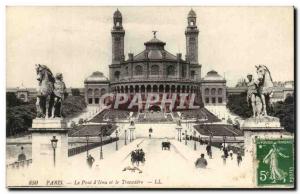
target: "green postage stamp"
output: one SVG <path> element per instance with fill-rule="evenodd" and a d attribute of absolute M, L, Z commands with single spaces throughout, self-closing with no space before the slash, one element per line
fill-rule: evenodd
<path fill-rule="evenodd" d="M 256 159 L 258 160 L 257 173 L 257 182 L 258 186 L 279 185 L 294 185 L 294 139 L 268 139 L 270 140 L 262 139 L 258 139 L 256 142 Z"/>

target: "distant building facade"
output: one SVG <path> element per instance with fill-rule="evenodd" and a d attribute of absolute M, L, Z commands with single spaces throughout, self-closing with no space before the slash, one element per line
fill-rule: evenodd
<path fill-rule="evenodd" d="M 136 55 L 129 53 L 127 61 L 125 60 L 124 51 L 124 41 L 125 31 L 122 22 L 122 15 L 118 9 L 114 14 L 114 24 L 111 32 L 112 40 L 112 63 L 109 67 L 110 87 L 112 92 L 117 93 L 124 93 L 129 94 L 129 97 L 135 93 L 176 93 L 194 93 L 200 97 L 201 66 L 198 62 L 198 37 L 199 31 L 196 24 L 196 13 L 192 10 L 190 11 L 187 18 L 188 24 L 185 32 L 186 40 L 186 56 L 184 60 L 181 53 L 173 54 L 167 51 L 165 48 L 166 43 L 160 40 L 156 36 L 156 32 L 154 32 L 154 37 L 150 40 L 144 43 L 145 47 L 143 51 Z"/>
<path fill-rule="evenodd" d="M 270 103 L 274 103 L 279 101 L 283 101 L 289 96 L 293 96 L 294 94 L 294 81 L 288 81 L 284 82 L 274 82 L 273 93 L 270 97 Z M 246 86 L 242 86 L 240 87 L 228 87 L 227 90 L 227 95 L 239 95 L 244 92 L 247 92 L 247 88 Z"/>
<path fill-rule="evenodd" d="M 102 72 L 96 71 L 97 72 L 93 72 L 90 76 L 85 79 L 84 83 L 84 87 L 85 91 L 84 90 L 86 104 L 89 105 L 99 105 L 100 101 L 100 97 L 104 94 L 108 92 L 109 92 L 109 82 L 108 78 L 105 77 Z"/>
<path fill-rule="evenodd" d="M 211 72 L 210 70 L 204 78 L 202 78 L 201 85 L 202 92 L 201 90 L 202 95 L 202 99 L 204 103 L 204 105 L 226 105 L 227 100 L 226 97 L 226 80 L 215 71 L 213 69 Z"/>

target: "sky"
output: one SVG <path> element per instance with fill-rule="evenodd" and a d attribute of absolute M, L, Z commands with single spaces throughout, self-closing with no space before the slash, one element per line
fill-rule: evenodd
<path fill-rule="evenodd" d="M 283 81 L 294 80 L 294 40 L 293 7 L 122 7 L 28 7 L 6 7 L 6 87 L 17 87 L 22 85 L 26 87 L 33 87 L 37 86 L 35 64 L 43 64 L 48 66 L 54 74 L 58 72 L 63 73 L 67 87 L 84 87 L 84 79 L 95 71 L 101 71 L 108 77 L 108 67 L 111 62 L 111 31 L 113 24 L 113 13 L 118 8 L 123 16 L 123 26 L 126 32 L 125 37 L 125 56 L 127 60 L 129 51 L 137 54 L 144 50 L 144 43 L 153 37 L 152 31 L 157 30 L 157 38 L 167 43 L 164 49 L 176 55 L 179 51 L 185 57 L 185 37 L 184 32 L 187 25 L 187 14 L 191 8 L 197 13 L 197 24 L 199 31 L 199 62 L 202 66 L 202 78 L 209 70 L 216 70 L 220 75 L 225 76 L 228 86 L 234 86 L 238 80 L 245 78 L 248 73 L 255 74 L 255 65 L 263 64 L 269 67 L 274 81 Z"/>

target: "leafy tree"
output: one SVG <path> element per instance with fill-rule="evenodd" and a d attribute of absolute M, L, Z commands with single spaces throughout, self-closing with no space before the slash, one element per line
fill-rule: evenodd
<path fill-rule="evenodd" d="M 80 96 L 80 90 L 75 88 L 76 89 L 71 89 L 72 96 Z"/>
<path fill-rule="evenodd" d="M 248 93 L 244 92 L 238 95 L 232 95 L 228 96 L 227 108 L 232 112 L 238 115 L 243 118 L 247 118 L 252 116 L 252 112 L 251 108 L 248 104 L 246 98 L 247 98 L 247 94 Z"/>
<path fill-rule="evenodd" d="M 72 117 L 81 112 L 86 108 L 85 100 L 84 97 L 80 96 L 67 96 L 69 97 L 65 99 L 63 103 L 63 113 L 62 113 L 64 117 Z"/>
<path fill-rule="evenodd" d="M 271 116 L 278 117 L 280 120 L 281 125 L 289 132 L 292 132 L 292 134 L 295 130 L 295 111 L 294 96 L 288 96 L 283 102 L 281 101 L 275 103 L 272 108 L 270 114 Z"/>
<path fill-rule="evenodd" d="M 6 103 L 8 107 L 17 106 L 23 104 L 23 100 L 22 102 L 21 100 L 17 98 L 16 94 L 13 92 L 6 92 Z"/>

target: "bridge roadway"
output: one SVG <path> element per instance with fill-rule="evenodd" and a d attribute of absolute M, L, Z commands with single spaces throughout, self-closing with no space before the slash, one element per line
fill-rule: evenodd
<path fill-rule="evenodd" d="M 206 155 L 205 146 L 197 143 L 197 151 L 193 150 L 194 141 L 189 141 L 187 146 L 184 141 L 180 142 L 174 139 L 170 139 L 171 145 L 171 151 L 161 149 L 161 143 L 164 139 L 157 139 L 139 138 L 125 146 L 123 142 L 119 142 L 120 149 L 115 152 L 115 143 L 110 144 L 103 147 L 104 157 L 103 161 L 99 159 L 99 148 L 95 148 L 89 152 L 95 159 L 93 166 L 90 170 L 85 161 L 86 157 L 86 152 L 73 157 L 69 158 L 70 165 L 74 170 L 74 166 L 80 167 L 80 173 L 72 173 L 73 179 L 84 180 L 97 179 L 101 182 L 106 183 L 110 180 L 118 180 L 120 183 L 111 185 L 103 184 L 98 185 L 95 187 L 146 187 L 203 187 L 248 187 L 251 181 L 248 177 L 251 170 L 247 168 L 248 165 L 242 162 L 241 166 L 237 166 L 235 154 L 232 161 L 229 157 L 224 166 L 221 152 L 218 148 L 212 148 L 213 155 L 212 159 L 207 158 L 208 164 L 207 169 L 196 169 L 193 164 L 202 152 Z M 146 162 L 138 167 L 143 173 L 137 171 L 133 172 L 127 170 L 123 171 L 124 167 L 132 167 L 130 160 L 130 152 L 135 149 L 137 145 L 145 151 Z"/>

